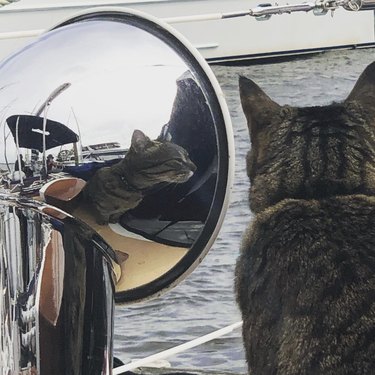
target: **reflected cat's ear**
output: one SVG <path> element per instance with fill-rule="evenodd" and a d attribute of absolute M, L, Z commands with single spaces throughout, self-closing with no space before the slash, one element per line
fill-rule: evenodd
<path fill-rule="evenodd" d="M 150 141 L 150 138 L 145 135 L 142 131 L 138 130 L 134 130 L 131 141 L 131 147 L 134 151 L 138 152 L 142 152 L 147 146 Z"/>
<path fill-rule="evenodd" d="M 351 92 L 347 98 L 345 102 L 355 101 L 362 105 L 366 109 L 374 111 L 375 105 L 375 62 L 369 64 L 360 76 Z"/>
<path fill-rule="evenodd" d="M 274 114 L 280 112 L 281 106 L 275 102 L 256 84 L 251 80 L 245 77 L 241 76 L 239 78 L 239 88 L 242 107 L 248 122 L 249 131 L 251 136 L 253 136 L 255 131 L 262 128 L 267 125 Z"/>

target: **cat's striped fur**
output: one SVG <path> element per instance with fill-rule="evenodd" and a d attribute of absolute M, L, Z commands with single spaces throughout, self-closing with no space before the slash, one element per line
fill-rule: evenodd
<path fill-rule="evenodd" d="M 236 269 L 236 283 L 237 299 L 244 319 L 243 334 L 249 371 L 253 375 L 375 375 L 375 62 L 362 73 L 351 93 L 343 103 L 320 107 L 296 108 L 282 107 L 273 101 L 254 83 L 244 77 L 240 77 L 240 90 L 242 106 L 248 122 L 252 146 L 248 158 L 248 173 L 250 180 L 250 206 L 256 217 L 244 237 L 241 252 Z"/>

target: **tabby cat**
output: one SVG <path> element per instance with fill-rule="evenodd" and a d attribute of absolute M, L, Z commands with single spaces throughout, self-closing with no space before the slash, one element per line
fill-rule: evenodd
<path fill-rule="evenodd" d="M 124 159 L 112 166 L 99 169 L 86 185 L 84 191 L 85 198 L 95 210 L 96 222 L 102 225 L 117 222 L 122 214 L 138 205 L 150 189 L 160 183 L 184 183 L 194 174 L 196 167 L 190 159 L 185 149 L 171 142 L 152 140 L 139 130 L 135 130 L 132 136 L 131 145 Z"/>
<path fill-rule="evenodd" d="M 240 77 L 240 93 L 242 106 L 248 123 L 252 146 L 247 159 L 247 168 L 250 181 L 250 206 L 255 215 L 251 226 L 244 235 L 241 252 L 236 267 L 236 285 L 237 299 L 243 318 L 243 336 L 249 373 L 253 375 L 375 375 L 375 63 L 372 63 L 362 74 L 345 102 L 321 107 L 293 108 L 279 105 L 269 98 L 255 83 L 245 77 Z"/>

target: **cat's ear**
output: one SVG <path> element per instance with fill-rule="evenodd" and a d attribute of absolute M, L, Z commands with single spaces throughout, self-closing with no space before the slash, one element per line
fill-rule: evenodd
<path fill-rule="evenodd" d="M 345 102 L 349 102 L 353 101 L 357 102 L 367 109 L 374 111 L 375 109 L 375 62 L 369 64 L 360 76 L 351 92 Z"/>
<path fill-rule="evenodd" d="M 251 80 L 243 76 L 239 76 L 239 86 L 241 102 L 244 113 L 247 119 L 249 129 L 251 137 L 259 130 L 265 127 L 269 123 L 272 116 L 276 113 L 280 112 L 281 106 L 275 102 L 256 84 Z"/>
<path fill-rule="evenodd" d="M 138 130 L 134 130 L 131 141 L 131 146 L 135 152 L 142 152 L 147 146 L 150 141 L 150 138 L 145 135 L 142 131 Z"/>

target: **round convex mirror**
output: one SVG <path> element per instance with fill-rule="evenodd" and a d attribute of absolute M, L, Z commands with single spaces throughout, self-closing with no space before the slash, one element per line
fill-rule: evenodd
<path fill-rule="evenodd" d="M 96 9 L 67 20 L 0 64 L 0 105 L 2 190 L 21 197 L 25 196 L 51 204 L 81 220 L 93 228 L 116 253 L 119 263 L 114 265 L 116 276 L 116 303 L 130 303 L 154 296 L 174 285 L 192 271 L 207 252 L 218 232 L 227 204 L 232 170 L 233 150 L 230 118 L 219 87 L 209 67 L 199 54 L 172 29 L 153 18 L 137 12 L 108 9 Z"/>

